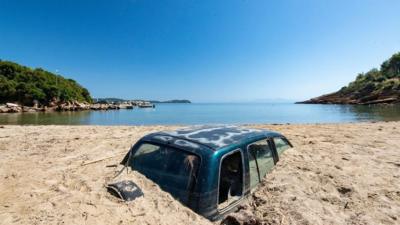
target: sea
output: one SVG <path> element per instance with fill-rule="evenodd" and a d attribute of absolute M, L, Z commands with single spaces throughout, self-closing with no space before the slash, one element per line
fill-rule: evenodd
<path fill-rule="evenodd" d="M 161 103 L 155 105 L 155 108 L 141 108 L 101 111 L 57 112 L 0 114 L 0 124 L 5 125 L 13 124 L 14 125 L 192 125 L 215 124 L 233 124 L 237 125 L 252 124 L 288 124 L 341 123 L 365 121 L 395 121 L 400 120 L 400 105 L 329 105 L 307 104 L 281 103 L 193 103 L 189 104 L 179 103 Z"/>

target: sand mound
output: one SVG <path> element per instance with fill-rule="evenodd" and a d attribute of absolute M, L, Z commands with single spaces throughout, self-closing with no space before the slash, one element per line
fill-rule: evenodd
<path fill-rule="evenodd" d="M 142 190 L 144 195 L 130 202 L 123 202 L 118 198 L 108 195 L 106 196 L 109 200 L 127 208 L 129 212 L 126 216 L 125 221 L 130 223 L 139 224 L 200 224 L 211 224 L 209 221 L 203 218 L 181 204 L 177 201 L 169 194 L 161 190 L 158 185 L 155 184 L 142 175 L 134 171 L 128 170 L 124 170 L 118 177 L 110 179 L 108 183 L 110 183 L 127 180 L 133 181 Z"/>
<path fill-rule="evenodd" d="M 37 127 L 7 126 L 0 130 L 0 162 L 1 166 L 0 171 L 0 224 L 129 224 L 210 224 L 210 222 L 196 214 L 176 201 L 168 194 L 164 192 L 156 185 L 141 175 L 134 172 L 127 174 L 125 172 L 113 180 L 124 179 L 133 180 L 144 191 L 144 196 L 128 203 L 123 202 L 107 192 L 105 186 L 115 174 L 116 168 L 106 167 L 110 164 L 115 164 L 119 162 L 132 144 L 140 137 L 160 127 L 109 128 L 103 127 L 78 127 L 46 126 Z M 97 160 L 111 157 L 111 158 L 96 162 Z"/>
<path fill-rule="evenodd" d="M 149 126 L 121 127 L 85 126 L 4 126 L 0 131 L 0 224 L 174 224 L 210 224 L 210 222 L 190 211 L 138 173 L 130 173 L 128 178 L 139 184 L 145 195 L 130 203 L 124 203 L 106 191 L 105 186 L 114 175 L 116 168 L 106 166 L 120 161 L 133 143 L 147 133 L 165 129 L 173 129 L 177 127 Z M 309 125 L 267 125 L 254 126 L 280 131 L 292 141 L 295 147 L 285 153 L 284 157 L 250 198 L 248 206 L 243 211 L 233 215 L 251 218 L 263 224 L 400 224 L 400 122 L 383 123 L 373 123 Z"/>
<path fill-rule="evenodd" d="M 271 224 L 365 224 L 400 224 L 400 123 L 395 122 L 391 123 L 373 123 L 318 125 L 257 126 L 280 131 L 288 136 L 296 147 L 286 152 L 283 158 L 250 198 L 250 207 L 243 212 L 247 214 L 251 213 L 260 223 Z"/>

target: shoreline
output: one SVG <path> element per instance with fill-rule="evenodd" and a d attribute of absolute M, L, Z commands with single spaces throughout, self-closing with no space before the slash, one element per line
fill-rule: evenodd
<path fill-rule="evenodd" d="M 34 106 L 26 106 L 13 103 L 7 103 L 0 106 L 0 113 L 26 113 L 49 112 L 56 112 L 79 111 L 100 111 L 117 110 L 124 109 L 145 108 L 155 108 L 155 104 L 145 101 L 141 101 L 118 103 L 84 103 L 73 101 L 74 102 L 69 102 L 57 104 L 52 104 L 49 106 L 42 106 L 40 107 L 36 105 Z"/>
<path fill-rule="evenodd" d="M 146 108 L 155 108 L 155 104 L 191 104 L 190 100 L 179 100 L 157 101 L 133 100 L 114 102 L 101 101 L 93 103 L 81 102 L 76 101 L 62 102 L 52 102 L 48 105 L 38 107 L 38 105 L 30 106 L 23 105 L 16 103 L 7 102 L 7 103 L 0 104 L 0 113 L 21 113 L 44 112 L 54 112 L 77 111 L 99 111 L 118 110 L 123 109 Z"/>
<path fill-rule="evenodd" d="M 228 125 L 248 127 L 269 126 L 273 127 L 278 126 L 308 126 L 339 125 L 355 125 L 359 124 L 361 125 L 383 123 L 383 124 L 392 123 L 400 123 L 400 120 L 391 120 L 387 121 L 377 120 L 372 120 L 370 121 L 357 121 L 335 122 L 325 122 L 317 123 L 319 122 L 311 123 L 249 123 L 237 124 L 233 123 L 221 124 L 137 124 L 139 125 L 134 124 L 130 125 L 131 124 L 117 124 L 113 125 L 103 124 L 1 124 L 0 122 L 0 126 L 4 127 L 9 126 L 17 127 L 18 126 L 38 126 L 36 127 L 44 126 L 48 126 L 63 127 L 61 126 L 70 127 L 68 126 L 75 127 L 167 127 L 165 128 L 174 127 L 172 128 L 178 127 L 201 126 L 205 126 Z M 54 113 L 52 112 L 41 112 L 44 113 Z M 64 113 L 62 112 L 54 112 L 57 113 Z"/>
<path fill-rule="evenodd" d="M 328 125 L 326 126 L 334 125 L 338 126 L 343 125 L 361 125 L 376 124 L 383 123 L 381 124 L 399 123 L 400 127 L 400 120 L 385 121 L 381 121 L 377 120 L 375 121 L 352 121 L 340 122 L 302 123 L 265 123 L 237 124 L 233 123 L 219 124 L 130 124 L 115 124 L 111 125 L 107 124 L 8 124 L 4 124 L 0 123 L 0 128 L 3 127 L 3 128 L 8 126 L 13 127 L 74 127 L 107 127 L 116 128 L 120 127 L 120 128 L 143 127 L 165 127 L 166 129 L 171 128 L 177 128 L 197 126 L 205 126 L 228 125 L 248 127 L 263 127 L 267 126 L 271 127 L 288 126 L 323 126 Z M 50 112 L 41 112 L 44 113 L 52 113 Z"/>
<path fill-rule="evenodd" d="M 119 126 L 83 125 L 77 126 L 55 125 L 24 126 L 18 125 L 0 125 L 0 164 L 0 220 L 4 223 L 34 224 L 32 223 L 99 224 L 132 223 L 141 224 L 211 224 L 210 222 L 192 212 L 139 174 L 130 174 L 130 178 L 139 184 L 146 195 L 130 204 L 124 203 L 105 192 L 104 185 L 114 173 L 114 169 L 106 166 L 120 162 L 130 147 L 141 137 L 155 131 L 176 129 L 181 126 Z M 246 213 L 266 224 L 397 224 L 400 213 L 400 142 L 400 122 L 361 122 L 355 123 L 273 125 L 269 124 L 246 125 L 250 127 L 275 130 L 283 134 L 293 143 L 294 147 L 284 153 L 283 157 L 250 198 Z M 86 165 L 85 163 L 108 157 L 105 161 Z"/>

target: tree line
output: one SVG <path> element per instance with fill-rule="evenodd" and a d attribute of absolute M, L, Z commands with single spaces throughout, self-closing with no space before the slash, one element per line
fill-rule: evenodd
<path fill-rule="evenodd" d="M 49 72 L 40 68 L 33 69 L 13 62 L 0 60 L 0 103 L 11 102 L 17 102 L 23 105 L 32 105 L 36 103 L 43 105 L 49 105 L 50 101 L 55 103 L 72 101 L 86 102 L 91 103 L 92 99 L 88 90 L 72 79 L 67 79 L 62 76 Z"/>
<path fill-rule="evenodd" d="M 377 94 L 386 93 L 400 92 L 400 52 L 391 56 L 391 58 L 382 63 L 380 69 L 375 68 L 365 73 L 361 73 L 357 76 L 355 81 L 351 82 L 348 86 L 343 87 L 339 92 L 343 94 L 354 93 L 354 92 L 362 94 L 367 93 Z"/>

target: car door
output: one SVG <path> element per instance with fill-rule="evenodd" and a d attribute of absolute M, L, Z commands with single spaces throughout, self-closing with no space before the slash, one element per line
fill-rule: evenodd
<path fill-rule="evenodd" d="M 272 141 L 268 139 L 263 139 L 252 143 L 247 146 L 247 152 L 249 160 L 249 167 L 250 185 L 250 189 L 253 189 L 255 187 L 262 181 L 266 174 L 270 172 L 276 163 L 277 159 Z"/>

